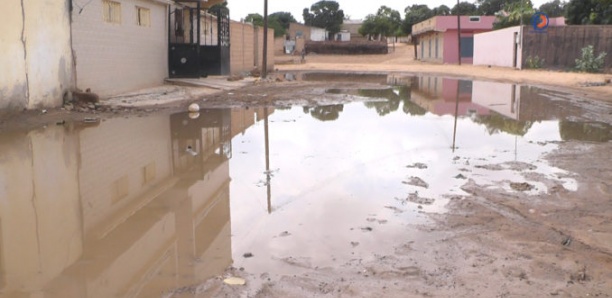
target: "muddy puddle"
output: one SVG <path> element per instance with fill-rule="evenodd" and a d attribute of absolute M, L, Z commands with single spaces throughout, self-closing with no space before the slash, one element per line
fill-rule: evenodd
<path fill-rule="evenodd" d="M 578 187 L 570 172 L 551 166 L 540 158 L 564 141 L 605 142 L 612 140 L 609 105 L 580 101 L 562 93 L 533 87 L 429 77 L 376 76 L 374 89 L 327 89 L 330 99 L 349 96 L 355 103 L 309 106 L 213 109 L 194 114 L 184 113 L 125 119 L 120 118 L 85 124 L 74 123 L 0 136 L 0 297 L 181 297 L 192 292 L 192 286 L 223 274 L 229 266 L 255 276 L 291 275 L 309 268 L 334 268 L 398 253 L 396 244 L 430 237 L 419 226 L 429 224 L 428 213 L 446 213 L 445 203 L 467 194 L 461 188 L 471 182 L 488 188 L 533 194 L 549 192 L 551 187 L 573 191 Z M 540 182 L 544 176 L 549 183 Z"/>

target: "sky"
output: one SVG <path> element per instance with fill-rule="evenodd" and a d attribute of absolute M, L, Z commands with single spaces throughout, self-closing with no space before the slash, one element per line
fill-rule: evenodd
<path fill-rule="evenodd" d="M 399 11 L 403 14 L 404 8 L 416 4 L 426 4 L 431 8 L 439 6 L 443 4 L 452 8 L 457 2 L 456 0 L 387 0 L 375 1 L 353 0 L 337 0 L 342 10 L 344 10 L 345 16 L 350 16 L 351 19 L 362 19 L 369 14 L 374 14 L 380 6 L 385 5 Z M 271 14 L 275 12 L 291 12 L 298 22 L 303 22 L 302 14 L 303 8 L 308 8 L 319 0 L 268 0 L 268 13 Z M 228 0 L 228 5 L 230 9 L 230 15 L 231 19 L 239 21 L 250 13 L 258 13 L 263 15 L 264 0 Z M 542 4 L 550 0 L 532 0 L 534 7 L 538 7 Z M 469 0 L 468 2 L 476 2 L 473 0 Z"/>

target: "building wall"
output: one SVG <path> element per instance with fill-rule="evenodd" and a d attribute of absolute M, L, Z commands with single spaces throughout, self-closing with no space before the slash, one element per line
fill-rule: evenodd
<path fill-rule="evenodd" d="M 301 24 L 295 23 L 290 23 L 289 29 L 288 29 L 287 33 L 290 37 L 290 39 L 302 38 L 306 40 L 311 40 L 311 37 L 312 27 Z"/>
<path fill-rule="evenodd" d="M 254 48 L 255 66 L 261 69 L 261 65 L 263 65 L 263 43 L 264 45 L 263 36 L 263 28 L 255 27 L 254 30 L 254 44 L 257 46 Z M 275 44 L 274 35 L 274 29 L 268 29 L 268 42 L 267 49 L 268 47 L 267 56 L 267 68 L 269 71 L 274 69 L 274 42 Z"/>
<path fill-rule="evenodd" d="M 431 62 L 438 63 L 442 63 L 444 55 L 444 34 L 436 32 L 422 35 L 419 38 L 419 44 L 420 46 L 417 54 L 421 61 Z"/>
<path fill-rule="evenodd" d="M 256 46 L 253 42 L 255 33 L 255 29 L 253 25 L 249 23 L 242 23 L 234 21 L 231 21 L 230 26 L 230 45 L 231 43 L 230 52 L 231 73 L 234 74 L 251 71 L 255 65 L 255 48 Z M 269 49 L 273 51 L 273 48 Z"/>
<path fill-rule="evenodd" d="M 113 0 L 121 3 L 121 24 L 108 23 L 103 20 L 102 5 L 102 0 L 93 0 L 81 8 L 75 6 L 72 16 L 73 22 L 72 31 L 76 65 L 77 86 L 82 89 L 90 88 L 101 96 L 108 96 L 162 84 L 167 75 L 167 46 L 167 16 L 166 5 L 153 0 Z M 150 9 L 151 27 L 145 27 L 137 25 L 137 19 L 136 6 Z"/>
<path fill-rule="evenodd" d="M 520 44 L 517 44 L 517 40 L 520 33 L 520 26 L 513 27 L 489 32 L 477 34 L 474 37 L 474 65 L 488 65 L 504 67 L 516 67 L 521 68 L 522 52 L 520 48 Z M 518 45 L 517 50 L 515 54 L 515 45 Z"/>
<path fill-rule="evenodd" d="M 30 109 L 46 107 L 55 107 L 61 105 L 64 92 L 72 88 L 73 83 L 72 68 L 72 54 L 70 44 L 70 29 L 69 2 L 65 0 L 49 0 L 45 1 L 27 0 L 2 0 L 0 4 L 0 11 L 4 13 L 3 21 L 5 25 L 0 27 L 0 64 L 2 68 L 0 75 L 0 110 L 14 110 L 26 108 Z"/>
<path fill-rule="evenodd" d="M 457 30 L 449 30 L 444 33 L 444 54 L 443 63 L 448 64 L 457 64 L 459 55 L 457 47 L 458 46 L 457 35 Z M 477 30 L 479 31 L 462 32 L 461 35 L 462 38 L 470 37 L 474 37 L 475 34 L 488 31 L 489 30 Z M 467 64 L 473 64 L 473 57 L 463 57 L 461 60 L 462 63 Z"/>
<path fill-rule="evenodd" d="M 520 86 L 504 83 L 481 81 L 474 81 L 473 85 L 472 102 L 501 114 L 510 119 L 518 120 L 519 113 L 518 104 L 520 101 Z M 495 97 L 490 95 L 495 94 Z"/>

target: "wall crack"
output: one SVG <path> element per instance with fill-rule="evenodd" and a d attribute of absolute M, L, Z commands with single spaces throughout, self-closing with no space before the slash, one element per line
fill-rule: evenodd
<path fill-rule="evenodd" d="M 30 101 L 30 92 L 29 87 L 30 89 L 29 78 L 28 70 L 27 55 L 27 41 L 25 35 L 26 24 L 25 13 L 24 0 L 21 0 L 22 20 L 22 24 L 21 41 L 23 46 L 24 54 L 24 60 L 26 84 L 26 107 L 29 107 Z"/>

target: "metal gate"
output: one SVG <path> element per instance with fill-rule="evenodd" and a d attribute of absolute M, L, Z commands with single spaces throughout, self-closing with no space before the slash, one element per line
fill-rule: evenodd
<path fill-rule="evenodd" d="M 178 7 L 169 10 L 168 35 L 169 39 L 168 60 L 170 78 L 194 78 L 205 77 L 209 75 L 228 75 L 230 71 L 230 28 L 229 9 L 222 7 L 216 8 L 207 15 L 202 9 L 200 1 L 196 1 L 195 7 L 186 6 Z M 193 2 L 189 0 L 177 0 L 174 2 Z M 212 38 L 216 32 L 216 38 Z"/>

